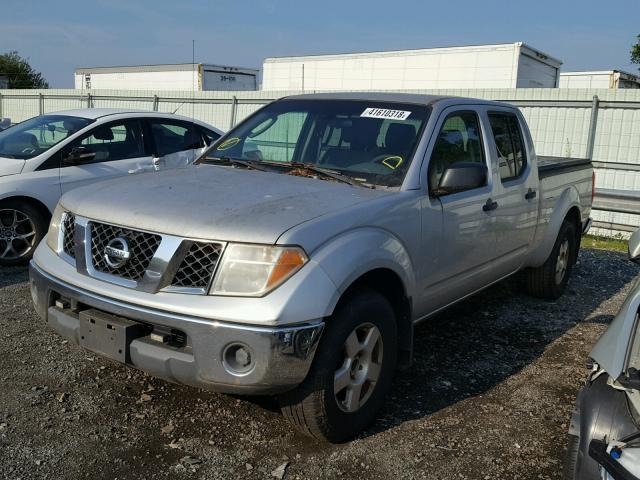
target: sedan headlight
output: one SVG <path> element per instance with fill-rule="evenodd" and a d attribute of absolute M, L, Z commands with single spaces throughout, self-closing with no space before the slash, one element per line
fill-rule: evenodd
<path fill-rule="evenodd" d="M 300 247 L 241 244 L 229 244 L 224 253 L 213 283 L 210 294 L 215 295 L 240 296 L 262 296 L 279 286 L 299 270 L 308 261 L 308 257 Z"/>
<path fill-rule="evenodd" d="M 61 251 L 62 247 L 61 242 L 61 233 L 60 229 L 63 217 L 65 211 L 59 202 L 54 211 L 49 227 L 47 235 L 47 244 L 53 251 L 57 253 Z"/>

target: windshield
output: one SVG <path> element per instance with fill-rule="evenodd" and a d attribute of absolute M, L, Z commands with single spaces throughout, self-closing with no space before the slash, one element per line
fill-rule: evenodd
<path fill-rule="evenodd" d="M 266 106 L 223 137 L 208 151 L 204 161 L 225 158 L 266 164 L 303 165 L 328 170 L 363 183 L 388 187 L 401 186 L 430 110 L 424 105 L 374 101 L 326 100 L 311 100 L 281 100 Z M 291 169 L 273 168 L 277 171 L 292 173 Z"/>
<path fill-rule="evenodd" d="M 27 120 L 4 131 L 0 131 L 0 157 L 19 159 L 30 159 L 48 150 L 52 147 L 90 124 L 94 120 L 78 117 L 59 115 L 43 115 Z"/>

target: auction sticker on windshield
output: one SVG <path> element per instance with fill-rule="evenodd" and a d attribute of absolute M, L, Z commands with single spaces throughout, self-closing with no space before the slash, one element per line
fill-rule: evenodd
<path fill-rule="evenodd" d="M 361 117 L 372 118 L 392 119 L 399 120 L 406 120 L 410 116 L 411 112 L 409 111 L 395 110 L 391 109 L 373 108 L 370 107 L 365 109 L 361 116 Z"/>

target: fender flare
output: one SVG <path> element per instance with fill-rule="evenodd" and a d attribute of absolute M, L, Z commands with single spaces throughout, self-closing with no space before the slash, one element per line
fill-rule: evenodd
<path fill-rule="evenodd" d="M 568 186 L 562 193 L 557 200 L 553 211 L 549 220 L 546 224 L 546 228 L 540 234 L 536 231 L 537 245 L 526 265 L 530 267 L 539 267 L 547 260 L 553 248 L 562 224 L 570 210 L 575 207 L 580 212 L 581 203 L 579 194 L 577 190 L 574 186 Z M 543 214 L 545 207 L 543 204 L 540 216 Z M 542 234 L 542 238 L 537 236 Z M 538 229 L 542 228 L 539 225 Z"/>
<path fill-rule="evenodd" d="M 415 278 L 413 266 L 409 253 L 400 240 L 388 231 L 377 228 L 366 227 L 352 230 L 332 239 L 313 253 L 313 258 L 337 287 L 338 294 L 327 306 L 327 316 L 332 314 L 341 296 L 358 278 L 371 271 L 378 269 L 389 269 L 399 277 L 408 298 L 413 298 L 415 289 Z"/>

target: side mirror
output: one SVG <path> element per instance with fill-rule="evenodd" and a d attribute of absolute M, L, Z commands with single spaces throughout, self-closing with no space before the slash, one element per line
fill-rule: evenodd
<path fill-rule="evenodd" d="M 630 260 L 636 263 L 640 263 L 640 229 L 634 232 L 630 238 L 628 244 L 628 248 L 629 256 Z"/>
<path fill-rule="evenodd" d="M 76 165 L 80 163 L 92 161 L 96 157 L 96 153 L 90 151 L 84 146 L 73 147 L 67 156 L 63 158 L 63 162 L 68 165 Z"/>
<path fill-rule="evenodd" d="M 473 189 L 485 186 L 487 182 L 487 176 L 488 170 L 485 164 L 469 162 L 452 163 L 444 172 L 437 187 L 433 193 L 437 196 L 441 196 Z"/>

